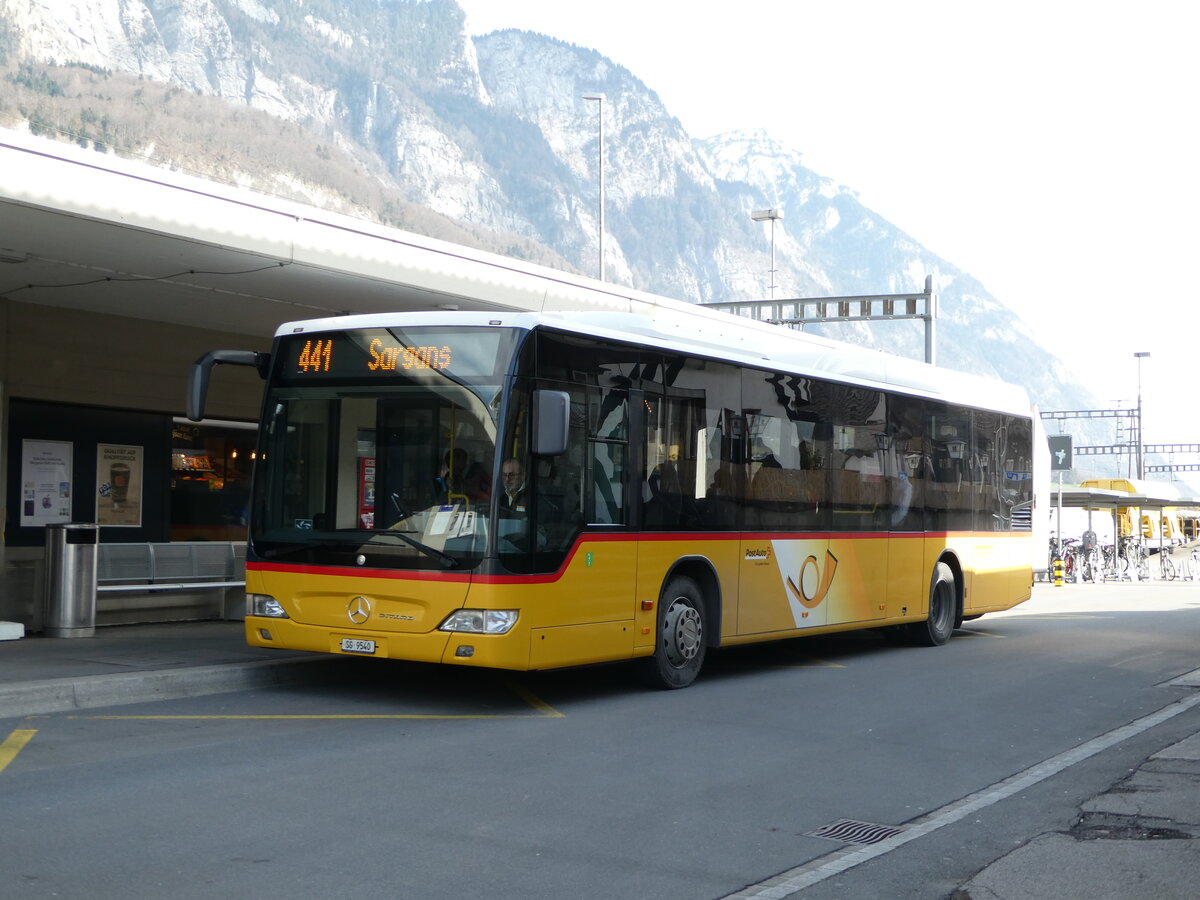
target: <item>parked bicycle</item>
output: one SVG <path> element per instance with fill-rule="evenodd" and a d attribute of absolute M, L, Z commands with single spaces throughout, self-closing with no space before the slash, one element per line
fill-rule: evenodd
<path fill-rule="evenodd" d="M 1119 580 L 1123 575 L 1123 569 L 1124 567 L 1122 558 L 1118 556 L 1113 545 L 1109 544 L 1101 547 L 1102 563 L 1102 578 L 1105 580 Z"/>
<path fill-rule="evenodd" d="M 1162 580 L 1170 581 L 1175 579 L 1177 574 L 1176 568 L 1170 554 L 1169 550 L 1163 548 L 1158 552 L 1159 562 L 1159 575 Z"/>
<path fill-rule="evenodd" d="M 1181 577 L 1187 579 L 1195 581 L 1200 579 L 1200 548 L 1192 548 L 1181 564 Z"/>
<path fill-rule="evenodd" d="M 1100 552 L 1094 547 L 1089 550 L 1082 549 L 1078 552 L 1077 567 L 1080 581 L 1094 583 L 1103 576 L 1103 565 Z"/>
<path fill-rule="evenodd" d="M 1053 572 L 1056 560 L 1061 561 L 1063 580 L 1068 581 L 1093 583 L 1104 578 L 1119 577 L 1112 569 L 1112 546 L 1101 549 L 1094 545 L 1088 549 L 1076 538 L 1065 538 L 1060 542 L 1051 537 L 1049 544 L 1049 570 Z"/>
<path fill-rule="evenodd" d="M 1098 577 L 1102 566 L 1097 536 L 1094 530 L 1090 526 L 1083 534 L 1077 551 L 1079 576 L 1080 580 L 1094 583 Z"/>
<path fill-rule="evenodd" d="M 1078 539 L 1073 538 L 1066 538 L 1061 543 L 1060 554 L 1063 564 L 1063 576 L 1066 581 L 1076 581 L 1079 563 Z"/>
<path fill-rule="evenodd" d="M 1135 572 L 1137 580 L 1148 580 L 1150 573 L 1148 555 L 1142 543 L 1129 538 L 1125 538 L 1122 553 L 1126 561 L 1126 567 L 1122 575 L 1132 580 Z"/>

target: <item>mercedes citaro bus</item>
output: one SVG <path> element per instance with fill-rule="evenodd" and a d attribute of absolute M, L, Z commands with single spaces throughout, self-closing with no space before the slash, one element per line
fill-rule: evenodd
<path fill-rule="evenodd" d="M 852 629 L 881 628 L 914 644 L 943 645 L 963 620 L 1012 607 L 1031 596 L 1035 459 L 1044 449 L 1037 416 L 1021 388 L 679 303 L 640 312 L 417 312 L 328 318 L 281 325 L 270 353 L 214 351 L 195 363 L 189 388 L 189 417 L 199 420 L 214 363 L 255 364 L 266 380 L 250 510 L 246 570 L 248 642 L 258 646 L 521 671 L 630 659 L 646 682 L 673 689 L 692 683 L 711 648 Z"/>

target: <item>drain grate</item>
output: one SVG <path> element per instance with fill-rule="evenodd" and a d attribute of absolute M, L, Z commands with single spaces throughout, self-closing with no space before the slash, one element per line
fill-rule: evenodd
<path fill-rule="evenodd" d="M 842 819 L 805 834 L 809 836 L 818 837 L 848 843 L 863 845 L 873 845 L 901 833 L 904 829 L 849 819 Z"/>

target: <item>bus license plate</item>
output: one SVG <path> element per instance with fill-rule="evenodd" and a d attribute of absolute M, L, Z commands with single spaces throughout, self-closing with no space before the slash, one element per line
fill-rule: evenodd
<path fill-rule="evenodd" d="M 345 638 L 341 640 L 341 650 L 346 653 L 369 654 L 374 654 L 376 649 L 376 642 L 372 640 Z"/>

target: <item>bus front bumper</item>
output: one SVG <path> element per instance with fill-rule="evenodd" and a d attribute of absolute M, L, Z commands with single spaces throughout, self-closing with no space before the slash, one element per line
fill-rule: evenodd
<path fill-rule="evenodd" d="M 421 633 L 406 633 L 352 629 L 340 629 L 300 624 L 291 619 L 254 616 L 245 618 L 246 641 L 250 646 L 307 651 L 340 655 L 477 666 L 526 671 L 529 667 L 529 635 L 519 627 L 506 634 L 482 634 L 436 631 Z"/>

